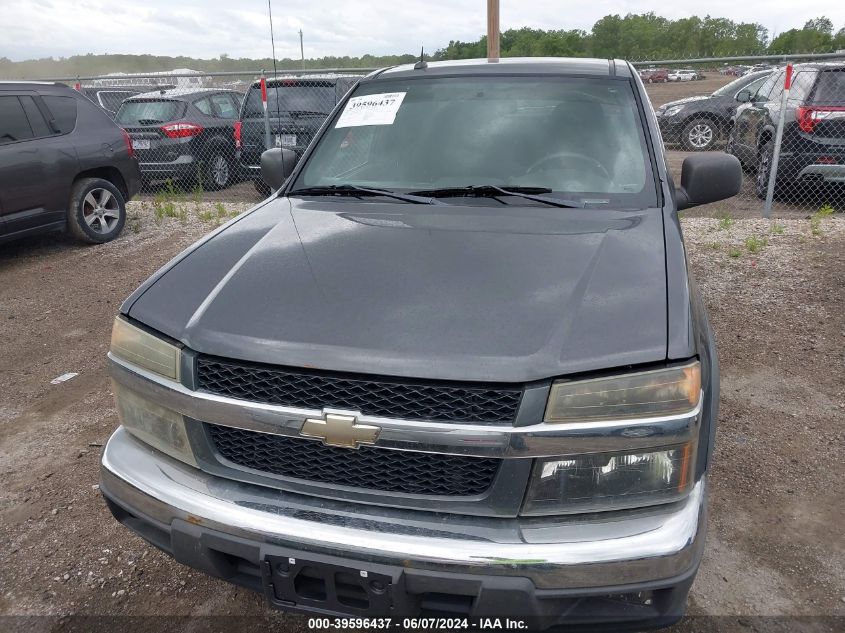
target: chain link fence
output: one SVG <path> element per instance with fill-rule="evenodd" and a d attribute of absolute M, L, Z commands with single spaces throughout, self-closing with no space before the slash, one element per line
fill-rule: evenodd
<path fill-rule="evenodd" d="M 732 199 L 693 210 L 689 213 L 741 217 L 817 213 L 845 209 L 845 53 L 816 55 L 678 59 L 634 62 L 649 95 L 663 136 L 669 166 L 678 185 L 684 158 L 696 151 L 730 152 L 742 162 L 745 173 L 742 192 Z M 260 178 L 260 155 L 268 146 L 291 148 L 300 157 L 331 110 L 357 79 L 373 69 L 310 70 L 265 75 L 262 71 L 206 73 L 183 69 L 169 73 L 127 74 L 59 79 L 85 93 L 128 131 L 142 166 L 145 184 L 142 197 L 183 191 L 232 202 L 257 202 L 270 191 Z M 789 90 L 785 90 L 788 63 L 792 69 Z"/>
<path fill-rule="evenodd" d="M 129 135 L 141 166 L 143 185 L 141 196 L 176 196 L 184 194 L 234 202 L 256 202 L 271 192 L 260 178 L 260 155 L 269 147 L 286 147 L 301 156 L 329 113 L 356 81 L 372 69 L 353 69 L 286 72 L 275 75 L 261 71 L 246 73 L 229 72 L 203 73 L 182 69 L 171 73 L 127 74 L 58 79 L 81 92 L 105 110 Z"/>
<path fill-rule="evenodd" d="M 795 60 L 772 57 L 741 61 L 759 62 L 740 64 L 718 59 L 693 60 L 683 67 L 646 63 L 638 64 L 640 75 L 652 100 L 674 176 L 678 183 L 683 159 L 693 151 L 722 151 L 735 155 L 744 166 L 743 190 L 734 198 L 695 212 L 736 217 L 800 214 L 824 215 L 845 207 L 845 54 L 826 54 L 816 56 L 795 56 Z"/>

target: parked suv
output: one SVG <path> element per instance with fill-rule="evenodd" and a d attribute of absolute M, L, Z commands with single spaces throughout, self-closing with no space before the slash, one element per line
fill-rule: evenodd
<path fill-rule="evenodd" d="M 708 468 L 713 456 L 719 393 L 716 352 L 703 301 L 690 277 L 677 210 L 730 197 L 739 191 L 742 171 L 736 158 L 723 153 L 695 154 L 683 162 L 680 186 L 674 187 L 644 86 L 631 65 L 621 60 L 508 58 L 403 65 L 370 74 L 336 107 L 300 161 L 292 148 L 270 149 L 262 157 L 262 176 L 278 193 L 173 259 L 126 300 L 114 324 L 109 359 L 120 423 L 103 452 L 100 489 L 116 519 L 184 564 L 264 593 L 272 606 L 311 614 L 383 619 L 364 626 L 418 628 L 418 615 L 448 614 L 462 631 L 469 617 L 510 616 L 532 631 L 562 623 L 609 621 L 608 629 L 668 624 L 680 617 L 704 548 Z"/>
<path fill-rule="evenodd" d="M 217 190 L 229 186 L 238 177 L 233 134 L 242 95 L 234 90 L 206 89 L 183 90 L 178 88 L 140 94 L 124 101 L 114 120 L 128 132 L 140 161 L 142 174 L 146 181 L 170 179 L 179 182 L 190 188 L 199 182 L 205 190 Z"/>
<path fill-rule="evenodd" d="M 791 90 L 784 114 L 784 127 L 775 188 L 775 193 L 792 193 L 807 183 L 845 183 L 845 63 L 839 62 L 794 64 Z M 784 87 L 785 69 L 771 75 L 753 94 L 748 90 L 740 91 L 738 99 L 745 102 L 737 108 L 726 151 L 737 156 L 746 167 L 756 172 L 755 190 L 760 199 L 766 195 L 774 150 L 774 138 L 781 112 L 781 99 Z"/>
<path fill-rule="evenodd" d="M 682 81 L 691 81 L 696 79 L 698 75 L 697 71 L 690 69 L 675 69 L 669 71 L 668 76 L 668 80 L 673 82 Z"/>
<path fill-rule="evenodd" d="M 664 141 L 668 143 L 680 143 L 687 151 L 711 151 L 716 144 L 727 136 L 732 124 L 732 119 L 739 102 L 737 96 L 744 89 L 754 92 L 772 74 L 773 69 L 742 76 L 708 95 L 695 96 L 673 101 L 663 104 L 655 111 Z"/>
<path fill-rule="evenodd" d="M 76 237 L 89 242 L 105 242 L 119 236 L 125 221 L 125 202 L 137 193 L 140 182 L 139 168 L 127 134 L 112 122 L 105 112 L 78 92 L 61 84 L 34 82 L 0 82 L 0 242 L 47 231 L 66 229 Z"/>
<path fill-rule="evenodd" d="M 292 149 L 299 159 L 330 112 L 360 77 L 356 75 L 311 75 L 266 80 L 267 108 L 272 146 Z M 250 174 L 257 190 L 265 196 L 270 190 L 260 177 L 260 159 L 262 152 L 268 148 L 266 142 L 266 131 L 260 81 L 255 81 L 244 96 L 240 114 L 240 121 L 235 130 L 235 140 L 239 162 L 245 173 Z"/>

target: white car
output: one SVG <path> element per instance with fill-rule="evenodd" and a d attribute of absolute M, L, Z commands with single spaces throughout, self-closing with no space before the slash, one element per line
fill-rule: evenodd
<path fill-rule="evenodd" d="M 679 70 L 671 70 L 668 75 L 669 81 L 690 81 L 695 79 L 697 75 L 696 71 L 688 69 L 681 69 Z"/>

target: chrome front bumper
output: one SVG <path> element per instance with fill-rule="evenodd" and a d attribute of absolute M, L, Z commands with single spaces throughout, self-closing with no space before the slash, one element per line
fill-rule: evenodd
<path fill-rule="evenodd" d="M 148 521 L 168 534 L 170 525 L 187 524 L 261 545 L 283 546 L 317 555 L 339 556 L 353 563 L 393 565 L 409 570 L 529 578 L 538 589 L 591 589 L 664 581 L 695 573 L 704 544 L 706 492 L 705 478 L 699 481 L 686 499 L 671 505 L 619 512 L 555 517 L 508 519 L 464 516 L 385 508 L 308 497 L 214 476 L 172 459 L 141 443 L 120 427 L 109 440 L 102 459 L 101 490 L 108 499 L 142 521 Z"/>

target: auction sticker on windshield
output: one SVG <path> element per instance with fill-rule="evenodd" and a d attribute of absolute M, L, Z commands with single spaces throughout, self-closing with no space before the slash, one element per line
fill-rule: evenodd
<path fill-rule="evenodd" d="M 335 126 L 337 128 L 372 125 L 392 125 L 398 110 L 406 94 L 405 92 L 396 92 L 392 93 L 383 93 L 350 98 Z"/>

